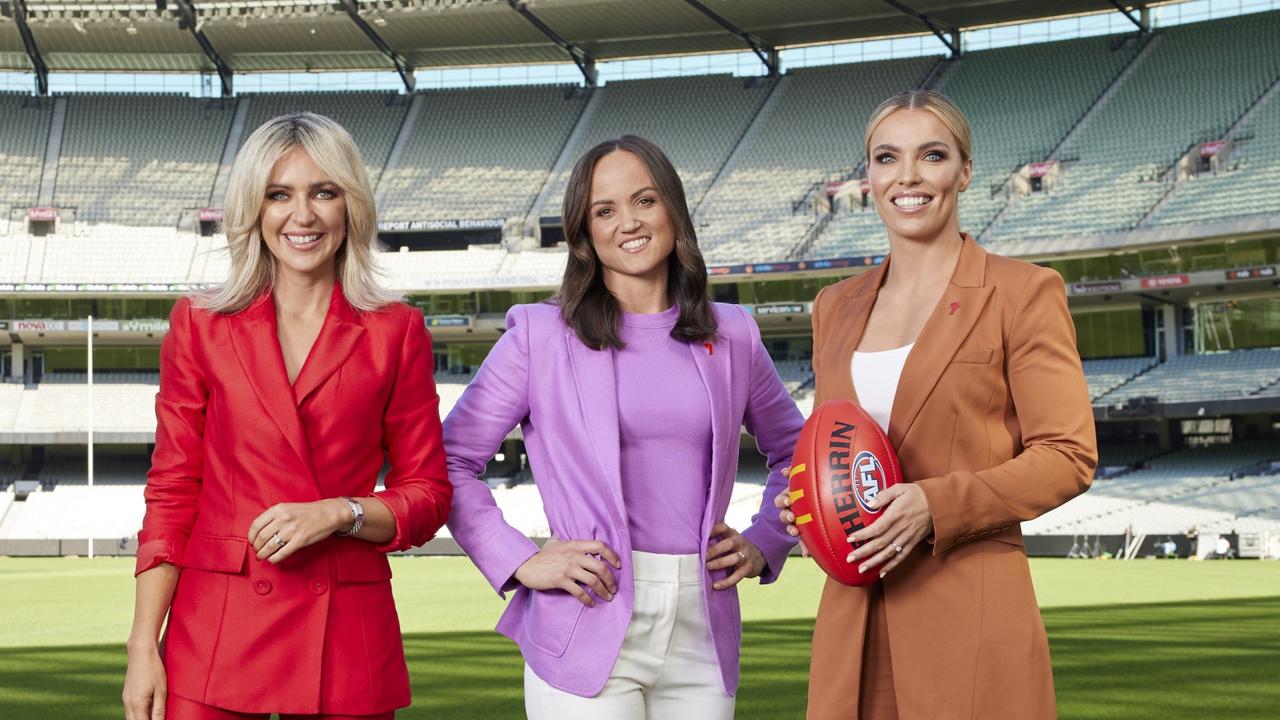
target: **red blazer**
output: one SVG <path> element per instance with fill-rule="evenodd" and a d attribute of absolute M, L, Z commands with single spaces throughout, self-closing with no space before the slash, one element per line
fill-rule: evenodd
<path fill-rule="evenodd" d="M 356 313 L 336 286 L 322 329 L 292 388 L 289 384 L 278 340 L 273 297 L 267 291 L 245 310 L 227 315 L 194 308 L 186 298 L 175 304 L 162 348 L 156 443 L 146 490 L 147 509 L 139 539 L 137 573 L 166 561 L 181 568 L 162 651 L 172 694 L 239 712 L 373 714 L 409 705 L 410 689 L 385 553 L 425 543 L 445 523 L 452 491 L 446 470 L 430 339 L 420 312 L 398 303 L 375 312 Z M 396 516 L 396 536 L 381 547 L 363 540 L 333 537 L 303 549 L 277 566 L 257 559 L 246 537 L 252 520 L 275 503 L 313 501 L 338 496 L 369 496 L 386 457 L 390 467 L 383 491 L 375 494 Z"/>

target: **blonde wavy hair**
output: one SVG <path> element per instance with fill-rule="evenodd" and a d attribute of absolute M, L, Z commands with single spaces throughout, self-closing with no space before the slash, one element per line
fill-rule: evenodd
<path fill-rule="evenodd" d="M 196 296 L 195 305 L 222 313 L 235 313 L 249 306 L 261 292 L 274 284 L 276 262 L 263 238 L 259 220 L 272 169 L 280 157 L 301 146 L 321 170 L 342 190 L 346 206 L 346 236 L 335 256 L 337 278 L 347 301 L 357 310 L 372 311 L 401 298 L 379 284 L 373 257 L 378 242 L 375 204 L 363 162 L 349 133 L 332 119 L 311 112 L 299 112 L 272 118 L 254 131 L 240 148 L 231 170 L 224 203 L 223 231 L 226 235 L 231 264 L 230 276 L 222 286 Z"/>

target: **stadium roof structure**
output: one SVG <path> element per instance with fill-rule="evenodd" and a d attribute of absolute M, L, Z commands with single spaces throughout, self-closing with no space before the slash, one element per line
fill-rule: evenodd
<path fill-rule="evenodd" d="M 776 68 L 776 49 L 789 46 L 934 33 L 945 43 L 966 28 L 1103 11 L 1122 11 L 1141 27 L 1140 11 L 1158 3 L 1151 0 L 1058 0 L 1050 3 L 1019 0 L 395 0 L 319 2 L 304 0 L 153 0 L 142 2 L 51 0 L 0 0 L 0 69 L 46 72 L 254 72 L 349 70 L 398 70 L 409 77 L 413 68 L 576 62 L 586 72 L 598 60 L 754 49 L 764 63 Z"/>

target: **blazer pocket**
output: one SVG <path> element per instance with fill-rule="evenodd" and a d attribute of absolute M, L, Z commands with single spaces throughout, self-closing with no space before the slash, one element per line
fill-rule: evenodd
<path fill-rule="evenodd" d="M 965 348 L 957 351 L 950 362 L 953 364 L 961 363 L 968 364 L 989 364 L 994 352 L 993 348 Z"/>
<path fill-rule="evenodd" d="M 385 555 L 375 550 L 366 552 L 350 551 L 336 553 L 334 563 L 336 581 L 341 584 L 362 583 L 375 583 L 389 581 L 392 577 L 389 561 Z"/>
<path fill-rule="evenodd" d="M 530 641 L 538 649 L 555 657 L 563 656 L 586 607 L 577 598 L 562 590 L 552 590 L 538 591 L 531 591 L 531 597 L 529 613 L 525 623 Z"/>
<path fill-rule="evenodd" d="M 243 572 L 246 564 L 247 552 L 250 547 L 246 538 L 238 538 L 193 534 L 188 540 L 181 564 L 183 568 L 231 574 L 239 574 Z"/>

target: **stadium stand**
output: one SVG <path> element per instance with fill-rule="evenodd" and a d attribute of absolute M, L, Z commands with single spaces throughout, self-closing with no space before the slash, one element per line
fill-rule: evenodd
<path fill-rule="evenodd" d="M 474 377 L 474 373 L 465 374 L 461 373 L 436 373 L 435 377 L 437 392 L 440 397 L 440 418 L 445 418 L 459 399 L 469 383 Z"/>
<path fill-rule="evenodd" d="M 175 228 L 184 214 L 207 205 L 234 114 L 234 103 L 163 95 L 84 95 L 70 96 L 54 197 L 65 218 L 68 208 L 74 208 L 76 221 L 131 226 Z"/>
<path fill-rule="evenodd" d="M 0 431 L 11 429 L 26 432 L 74 432 L 87 430 L 88 389 L 86 385 L 68 385 L 55 383 L 23 391 L 13 423 L 9 428 L 0 425 Z M 157 386 L 150 384 L 103 384 L 94 386 L 94 410 L 93 419 L 95 430 L 124 433 L 154 433 L 156 426 L 154 405 Z"/>
<path fill-rule="evenodd" d="M 94 485 L 140 485 L 145 484 L 150 466 L 150 456 L 144 451 L 130 455 L 111 454 L 110 450 L 99 448 L 95 454 Z M 50 455 L 45 461 L 37 479 L 47 488 L 55 488 L 67 485 L 88 485 L 88 469 L 85 453 L 67 454 L 58 453 Z"/>
<path fill-rule="evenodd" d="M 502 273 L 503 277 L 517 284 L 520 279 L 525 278 L 533 279 L 550 277 L 555 278 L 557 283 L 564 273 L 568 258 L 568 253 L 561 251 L 527 251 L 511 254 L 503 266 Z"/>
<path fill-rule="evenodd" d="M 1116 389 L 1155 366 L 1157 362 L 1155 358 L 1138 357 L 1140 358 L 1115 358 L 1082 361 L 1088 384 L 1091 400 L 1095 400 Z"/>
<path fill-rule="evenodd" d="M 133 371 L 99 370 L 94 373 L 94 384 L 110 384 L 159 385 L 159 371 Z M 88 372 L 74 372 L 57 371 L 43 373 L 41 384 L 86 384 L 88 379 Z"/>
<path fill-rule="evenodd" d="M 472 246 L 466 250 L 381 253 L 375 256 L 378 267 L 393 287 L 404 287 L 408 285 L 448 285 L 453 281 L 469 281 L 479 283 L 485 278 L 492 278 L 497 275 L 509 255 L 495 246 Z"/>
<path fill-rule="evenodd" d="M 0 233 L 0 282 L 24 282 L 26 277 L 32 239 L 24 235 L 6 236 Z M 0 228 L 4 228 L 6 224 L 0 217 Z"/>
<path fill-rule="evenodd" d="M 575 136 L 577 140 L 564 150 L 568 158 L 575 159 L 597 143 L 626 134 L 638 135 L 652 141 L 664 150 L 679 173 L 691 207 L 700 199 L 768 95 L 772 83 L 723 75 L 710 75 L 615 82 L 595 90 L 598 107 Z M 559 216 L 563 196 L 572 167 L 570 163 L 554 180 L 554 188 L 542 210 L 543 215 Z"/>
<path fill-rule="evenodd" d="M 37 202 L 52 107 L 52 101 L 48 99 L 36 100 L 23 93 L 0 93 L 0 235 L 7 234 L 11 208 L 25 209 L 34 206 Z"/>
<path fill-rule="evenodd" d="M 620 81 L 589 91 L 561 85 L 430 90 L 407 96 L 382 92 L 258 94 L 227 102 L 160 95 L 73 95 L 60 100 L 68 110 L 53 200 L 76 225 L 50 237 L 26 236 L 8 211 L 37 204 L 53 102 L 0 92 L 0 283 L 214 283 L 227 275 L 226 237 L 196 237 L 177 225 L 194 209 L 209 203 L 236 106 L 247 107 L 247 131 L 274 115 L 303 108 L 332 116 L 351 130 L 379 193 L 381 221 L 523 219 L 533 214 L 557 215 L 572 159 L 597 141 L 631 131 L 659 142 L 684 177 L 704 253 L 712 264 L 875 255 L 888 249 L 876 209 L 845 201 L 827 215 L 818 201 L 827 181 L 858 181 L 863 121 L 883 96 L 928 82 L 956 100 L 974 124 L 975 176 L 960 204 L 962 226 L 999 252 L 1023 241 L 1280 214 L 1280 52 L 1280 13 L 1272 12 L 1160 30 L 1147 40 L 1085 39 L 971 52 L 955 62 L 929 57 L 797 69 L 776 80 L 712 76 Z M 1280 481 L 1263 466 L 1280 460 L 1272 443 L 1236 443 L 1229 446 L 1165 451 L 1138 445 L 1104 447 L 1092 491 L 1023 527 L 1034 534 L 1157 532 L 1280 532 Z M 98 455 L 91 490 L 83 457 L 53 455 L 34 479 L 46 486 L 5 520 L 3 537 L 132 536 L 140 522 L 146 459 Z M 1151 395 L 1163 403 L 1280 397 L 1280 347 L 1179 356 L 1162 363 L 1148 356 L 1084 361 L 1091 400 L 1100 408 Z M 461 250 L 380 253 L 376 261 L 393 287 L 466 289 L 546 287 L 564 272 L 564 250 L 509 250 L 490 245 Z M 46 372 L 38 388 L 0 382 L 0 433 L 82 432 L 87 427 L 85 373 Z M 154 433 L 155 372 L 101 372 L 95 379 L 95 429 L 138 434 Z M 535 489 L 517 463 L 512 487 L 495 487 L 500 509 L 531 537 L 550 533 Z M 766 471 L 758 455 L 744 453 L 727 521 L 742 528 L 758 510 Z M 1174 182 L 1178 159 L 1204 141 L 1230 138 L 1229 158 L 1215 173 Z M 1063 161 L 1059 182 L 1045 192 L 1010 196 L 1010 177 L 1024 164 L 1052 157 Z M 778 370 L 803 414 L 813 409 L 812 372 L 807 361 L 779 361 Z M 473 375 L 440 372 L 441 415 L 448 415 Z M 85 508 L 126 507 L 118 525 L 86 526 Z M 28 472 L 19 462 L 0 465 L 0 489 Z M 0 491 L 0 520 L 13 503 L 13 493 Z"/>
<path fill-rule="evenodd" d="M 65 539 L 88 538 L 126 538 L 135 536 L 145 513 L 142 484 L 91 487 L 71 485 L 57 487 L 51 491 L 34 492 L 21 504 L 22 510 L 15 521 L 6 522 L 7 537 L 1 539 Z"/>
<path fill-rule="evenodd" d="M 1127 528 L 1146 533 L 1183 533 L 1193 526 L 1227 528 L 1239 516 L 1258 509 L 1280 506 L 1280 482 L 1275 475 L 1249 479 L 1234 478 L 1234 469 L 1253 466 L 1263 461 L 1280 460 L 1280 452 L 1272 442 L 1238 442 L 1230 445 L 1205 448 L 1188 448 L 1146 461 L 1141 469 L 1107 479 L 1096 479 L 1089 492 L 1022 526 L 1026 534 L 1123 534 Z M 1269 530 L 1280 530 L 1280 512 L 1275 512 Z M 1254 520 L 1264 519 L 1254 513 Z"/>
<path fill-rule="evenodd" d="M 381 198 L 380 221 L 525 218 L 576 122 L 585 100 L 583 93 L 571 93 L 568 86 L 544 85 L 538 86 L 426 91 L 417 95 L 421 108 L 398 165 L 386 169 L 378 191 Z"/>
<path fill-rule="evenodd" d="M 817 218 L 812 207 L 812 195 L 821 191 L 826 181 L 851 175 L 862 156 L 860 127 L 877 103 L 892 93 L 919 85 L 938 58 L 912 58 L 850 65 L 798 69 L 784 76 L 716 181 L 697 208 L 695 218 L 701 247 L 710 263 L 750 262 L 787 257 L 804 237 Z"/>
<path fill-rule="evenodd" d="M 1131 42 L 1112 50 L 1110 39 L 1091 38 L 966 53 L 960 60 L 949 62 L 937 88 L 957 103 L 969 119 L 973 133 L 974 172 L 969 190 L 960 198 L 961 228 L 977 237 L 1007 202 L 1010 177 L 1025 164 L 1047 160 L 1052 150 L 1135 55 L 1137 43 Z M 888 246 L 883 227 L 872 203 L 865 208 L 857 207 L 838 210 L 807 255 L 812 258 L 843 257 L 886 253 Z"/>
<path fill-rule="evenodd" d="M 376 187 L 408 108 L 408 99 L 395 93 L 361 92 L 322 92 L 318 93 L 288 93 L 252 95 L 240 102 L 249 102 L 245 136 L 271 118 L 290 113 L 304 111 L 314 112 L 332 118 L 349 131 L 364 161 L 371 185 Z"/>
<path fill-rule="evenodd" d="M 174 232 L 172 228 L 95 225 L 84 234 L 31 238 L 32 247 L 39 246 L 43 251 L 41 267 L 28 268 L 26 282 L 61 283 L 160 283 L 185 282 L 191 273 L 197 240 L 194 235 Z"/>
<path fill-rule="evenodd" d="M 549 525 L 537 487 L 533 484 L 527 483 L 509 487 L 501 487 L 493 488 L 494 499 L 505 521 L 527 536 L 532 537 L 545 538 L 551 535 Z M 447 527 L 440 530 L 438 537 L 451 537 Z"/>
<path fill-rule="evenodd" d="M 788 390 L 793 396 L 805 386 L 811 386 L 814 378 L 811 362 L 807 360 L 783 360 L 774 362 L 781 379 Z"/>
<path fill-rule="evenodd" d="M 1237 398 L 1252 395 L 1280 380 L 1280 348 L 1264 348 L 1221 353 L 1208 353 L 1175 357 L 1094 400 L 1099 404 L 1115 404 L 1141 396 L 1154 396 L 1167 403 Z"/>
<path fill-rule="evenodd" d="M 972 126 L 975 161 L 973 180 L 961 203 L 961 225 L 972 233 L 980 233 L 1005 203 L 1011 174 L 1027 163 L 1047 160 L 1055 147 L 1131 61 L 1140 43 L 1131 41 L 1115 49 L 1113 38 L 1089 38 L 967 53 L 943 78 L 939 88 L 963 109 Z"/>
<path fill-rule="evenodd" d="M 13 429 L 18 416 L 21 403 L 24 393 L 23 385 L 5 382 L 0 384 L 0 431 Z"/>
<path fill-rule="evenodd" d="M 1275 53 L 1274 38 L 1280 30 L 1280 14 L 1264 13 L 1171 28 L 1158 35 L 1120 89 L 1059 153 L 1065 164 L 1061 180 L 1052 191 L 1014 198 L 1005 214 L 983 238 L 994 244 L 1025 237 L 1082 236 L 1133 229 L 1172 186 L 1167 173 L 1194 144 L 1220 138 L 1280 75 L 1280 54 Z"/>
<path fill-rule="evenodd" d="M 1132 470 L 1135 466 L 1162 453 L 1148 446 L 1114 446 L 1100 445 L 1099 450 L 1099 458 L 1097 466 L 1097 476 L 1109 476 Z"/>
<path fill-rule="evenodd" d="M 188 280 L 193 283 L 216 284 L 225 280 L 230 272 L 230 257 L 228 252 L 227 239 L 225 235 L 217 234 L 210 237 L 196 238 Z"/>
<path fill-rule="evenodd" d="M 1223 170 L 1215 174 L 1194 175 L 1178 183 L 1166 201 L 1143 224 L 1154 226 L 1236 219 L 1259 214 L 1280 212 L 1280 93 L 1273 90 L 1270 97 L 1245 126 L 1234 133 L 1233 150 Z"/>

